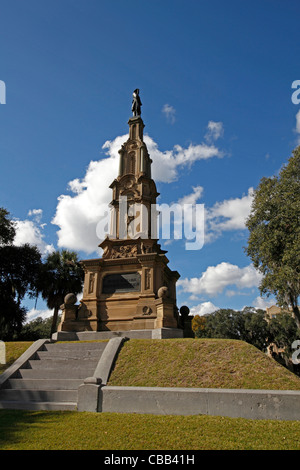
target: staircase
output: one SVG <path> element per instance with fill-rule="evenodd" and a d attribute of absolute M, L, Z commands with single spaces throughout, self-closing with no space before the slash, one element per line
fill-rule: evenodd
<path fill-rule="evenodd" d="M 43 345 L 42 350 L 37 351 L 34 356 L 29 360 L 5 383 L 4 388 L 0 389 L 0 409 L 52 410 L 77 410 L 78 387 L 83 383 L 85 378 L 93 376 L 95 370 L 101 356 L 108 342 L 97 342 L 83 343 L 77 342 L 75 343 L 47 343 Z"/>

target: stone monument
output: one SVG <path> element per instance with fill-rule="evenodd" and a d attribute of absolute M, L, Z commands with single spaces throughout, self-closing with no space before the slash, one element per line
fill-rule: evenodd
<path fill-rule="evenodd" d="M 154 211 L 158 194 L 155 183 L 151 176 L 151 166 L 152 162 L 143 138 L 144 123 L 141 117 L 141 102 L 138 88 L 133 93 L 132 109 L 133 115 L 129 120 L 129 137 L 119 151 L 119 174 L 110 186 L 112 190 L 110 234 L 99 245 L 103 250 L 102 258 L 92 259 L 82 261 L 85 272 L 83 297 L 79 306 L 75 306 L 74 300 L 70 295 L 62 306 L 63 318 L 58 331 L 114 331 L 145 330 L 166 328 L 178 330 L 176 336 L 180 336 L 181 327 L 176 300 L 176 283 L 180 275 L 168 267 L 169 260 L 166 256 L 166 251 L 162 250 L 156 236 Z"/>

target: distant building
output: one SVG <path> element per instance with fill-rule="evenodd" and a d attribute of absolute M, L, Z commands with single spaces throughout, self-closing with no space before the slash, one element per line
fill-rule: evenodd
<path fill-rule="evenodd" d="M 265 318 L 267 322 L 271 320 L 272 318 L 276 318 L 278 315 L 285 314 L 285 313 L 290 314 L 294 319 L 294 314 L 293 310 L 288 308 L 284 309 L 275 305 L 272 306 L 266 309 L 266 313 Z M 267 348 L 267 354 L 271 357 L 279 356 L 283 354 L 284 352 L 284 348 L 279 348 L 273 343 L 271 343 Z"/>
<path fill-rule="evenodd" d="M 294 317 L 294 313 L 292 309 L 284 309 L 275 305 L 272 306 L 266 309 L 266 319 L 267 321 L 273 318 L 277 318 L 275 317 L 280 314 L 287 313 L 292 315 L 292 317 Z"/>

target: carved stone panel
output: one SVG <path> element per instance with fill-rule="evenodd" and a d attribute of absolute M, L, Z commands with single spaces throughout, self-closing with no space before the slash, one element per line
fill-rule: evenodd
<path fill-rule="evenodd" d="M 95 282 L 95 276 L 96 278 L 95 272 L 94 274 L 93 272 L 89 274 L 89 280 L 88 289 L 88 293 L 90 294 L 94 292 Z"/>
<path fill-rule="evenodd" d="M 144 288 L 145 290 L 149 290 L 151 287 L 151 270 L 148 268 L 146 268 L 144 272 Z"/>

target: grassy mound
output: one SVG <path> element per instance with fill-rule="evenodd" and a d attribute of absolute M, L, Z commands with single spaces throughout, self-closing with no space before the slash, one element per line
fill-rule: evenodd
<path fill-rule="evenodd" d="M 184 387 L 218 388 L 259 389 L 282 390 L 300 390 L 300 378 L 251 345 L 242 341 L 222 339 L 165 339 L 163 340 L 131 340 L 126 342 L 121 350 L 109 380 L 109 385 L 118 386 Z"/>
<path fill-rule="evenodd" d="M 242 341 L 221 339 L 175 339 L 153 340 L 131 340 L 125 342 L 120 352 L 109 380 L 109 385 L 126 386 L 181 387 L 220 388 L 256 389 L 285 390 L 300 390 L 300 378 L 295 375 L 254 347 Z M 0 374 L 8 367 L 30 346 L 33 342 L 6 342 L 6 364 L 0 364 Z"/>

